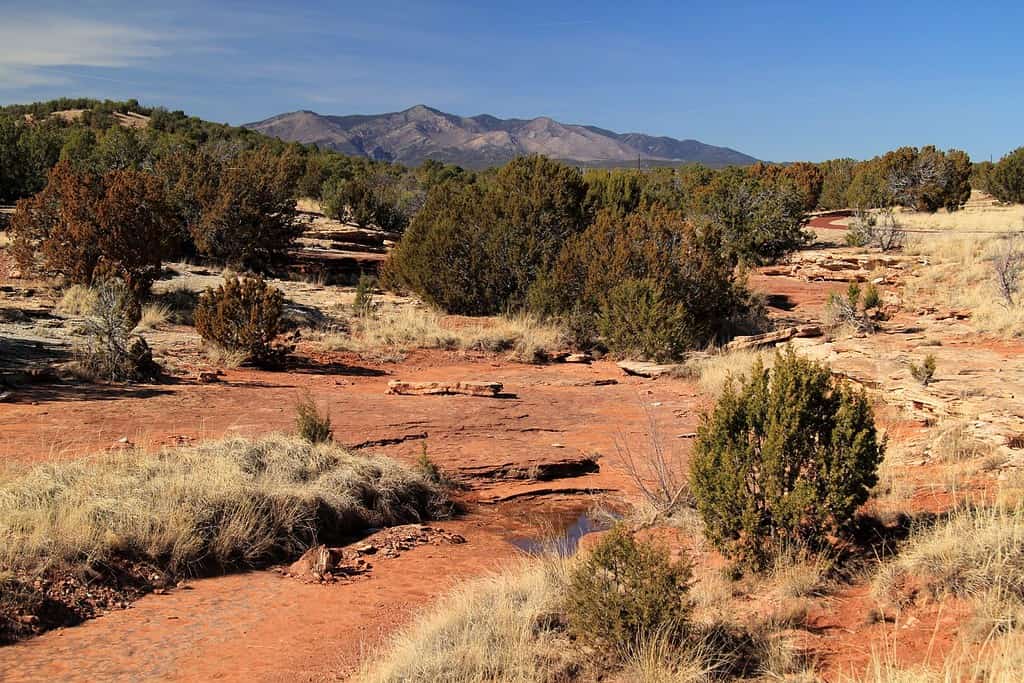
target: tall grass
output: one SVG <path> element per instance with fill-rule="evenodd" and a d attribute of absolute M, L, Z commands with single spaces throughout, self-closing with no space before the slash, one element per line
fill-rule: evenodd
<path fill-rule="evenodd" d="M 507 354 L 509 359 L 521 362 L 534 362 L 542 360 L 550 353 L 566 348 L 567 344 L 562 330 L 524 314 L 483 319 L 458 326 L 446 325 L 444 316 L 430 308 L 404 306 L 396 309 L 378 311 L 371 315 L 357 316 L 351 322 L 352 328 L 350 334 L 333 334 L 323 337 L 322 342 L 327 349 L 351 351 L 369 356 L 392 357 L 416 349 L 471 350 Z"/>
<path fill-rule="evenodd" d="M 438 609 L 424 613 L 415 624 L 395 638 L 386 651 L 367 665 L 360 680 L 370 683 L 445 681 L 449 683 L 496 681 L 515 683 L 550 680 L 565 662 L 568 653 L 556 624 L 550 618 L 557 611 L 567 580 L 564 561 L 553 559 L 511 567 L 500 573 L 460 585 L 444 599 Z"/>
<path fill-rule="evenodd" d="M 35 466 L 24 472 L 4 475 L 0 482 L 0 569 L 41 571 L 54 566 L 84 569 L 117 556 L 144 559 L 175 573 L 199 573 L 206 570 L 251 566 L 294 556 L 313 543 L 333 539 L 362 528 L 415 521 L 432 515 L 444 496 L 435 485 L 415 471 L 383 457 L 351 454 L 340 447 L 281 436 L 271 436 L 254 441 L 236 438 L 151 453 L 127 452 Z"/>
<path fill-rule="evenodd" d="M 928 264 L 915 270 L 905 285 L 906 298 L 915 305 L 938 305 L 967 310 L 971 312 L 971 324 L 980 331 L 1007 336 L 1019 336 L 1024 333 L 1024 307 L 1019 296 L 1015 304 L 1008 304 L 999 293 L 992 259 L 1004 246 L 1000 243 L 1008 236 L 995 234 L 960 234 L 951 232 L 937 235 L 921 235 L 908 246 L 906 252 L 927 258 Z M 1013 229 L 1018 230 L 1024 227 L 1019 223 Z"/>
<path fill-rule="evenodd" d="M 1024 680 L 1024 506 L 1018 498 L 1016 505 L 958 509 L 946 520 L 930 528 L 919 530 L 908 542 L 898 558 L 882 566 L 874 578 L 872 589 L 882 599 L 904 599 L 900 592 L 904 584 L 920 586 L 934 597 L 955 596 L 969 600 L 974 609 L 973 619 L 961 628 L 958 646 L 938 665 L 906 669 L 899 664 L 890 652 L 875 653 L 862 681 L 973 681 L 997 683 Z"/>
<path fill-rule="evenodd" d="M 989 597 L 996 590 L 1017 600 L 1024 606 L 1024 503 L 1012 507 L 962 508 L 952 513 L 948 520 L 933 527 L 919 531 L 905 546 L 896 560 L 881 567 L 874 581 L 873 590 L 883 596 L 890 594 L 904 577 L 914 577 L 936 596 L 949 594 L 969 598 Z"/>

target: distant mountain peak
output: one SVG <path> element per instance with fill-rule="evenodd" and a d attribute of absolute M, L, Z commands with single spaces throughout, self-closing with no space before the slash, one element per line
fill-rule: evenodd
<path fill-rule="evenodd" d="M 282 114 L 244 126 L 287 141 L 311 143 L 344 153 L 416 165 L 427 159 L 456 164 L 469 168 L 482 168 L 502 164 L 519 155 L 535 153 L 586 165 L 623 166 L 635 164 L 638 157 L 657 163 L 701 163 L 711 166 L 754 164 L 755 158 L 732 149 L 710 145 L 691 139 L 685 140 L 635 133 L 620 134 L 593 126 L 565 124 L 545 116 L 529 119 L 501 119 L 488 114 L 466 117 L 446 113 L 423 104 L 418 104 L 402 111 L 373 115 L 328 116 L 305 110 Z"/>

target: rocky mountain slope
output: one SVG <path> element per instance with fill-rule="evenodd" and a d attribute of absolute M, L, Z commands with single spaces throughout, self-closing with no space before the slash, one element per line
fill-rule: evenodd
<path fill-rule="evenodd" d="M 344 153 L 416 165 L 428 158 L 472 168 L 481 168 L 504 163 L 519 155 L 535 153 L 588 165 L 633 165 L 640 156 L 649 163 L 697 162 L 712 166 L 753 163 L 757 159 L 732 149 L 705 144 L 695 140 L 684 140 L 633 133 L 621 134 L 595 127 L 564 124 L 545 117 L 530 119 L 501 119 L 487 115 L 463 117 L 446 113 L 421 105 L 403 111 L 374 115 L 328 116 L 309 111 L 290 112 L 245 126 L 254 130 L 289 141 L 312 143 Z"/>

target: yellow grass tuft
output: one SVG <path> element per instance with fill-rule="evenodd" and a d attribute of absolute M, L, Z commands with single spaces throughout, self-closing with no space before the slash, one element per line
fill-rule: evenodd
<path fill-rule="evenodd" d="M 61 299 L 56 306 L 56 311 L 66 316 L 83 317 L 90 314 L 97 300 L 97 295 L 94 289 L 83 285 L 76 284 L 68 288 L 63 294 Z"/>
<path fill-rule="evenodd" d="M 205 567 L 249 566 L 293 556 L 317 540 L 335 538 L 362 528 L 414 521 L 429 514 L 441 496 L 436 487 L 417 472 L 388 459 L 364 454 L 354 455 L 335 445 L 309 443 L 295 438 L 276 435 L 253 441 L 236 438 L 151 453 L 132 451 L 35 466 L 21 473 L 6 473 L 0 480 L 0 567 L 35 572 L 57 565 L 84 570 L 117 556 L 144 559 L 178 574 L 200 571 Z"/>
<path fill-rule="evenodd" d="M 550 680 L 568 650 L 548 618 L 557 607 L 567 581 L 565 572 L 560 563 L 534 561 L 509 568 L 498 574 L 463 584 L 443 599 L 435 609 L 424 613 L 416 623 L 396 637 L 381 657 L 372 657 L 360 680 L 370 683 L 417 681 L 445 681 L 449 683 L 464 683 L 488 681 L 528 682 Z"/>
<path fill-rule="evenodd" d="M 135 332 L 139 332 L 157 329 L 166 324 L 170 320 L 172 313 L 170 307 L 162 304 L 148 304 L 142 307 L 140 319 L 135 328 Z"/>
<path fill-rule="evenodd" d="M 698 384 L 702 391 L 712 397 L 720 396 L 729 382 L 748 376 L 756 362 L 760 360 L 766 368 L 770 368 L 774 358 L 774 351 L 762 349 L 760 350 L 747 350 L 728 352 L 724 351 L 714 353 L 706 357 L 692 361 L 688 364 L 698 376 Z"/>
<path fill-rule="evenodd" d="M 525 314 L 482 319 L 456 327 L 446 324 L 446 318 L 432 308 L 404 306 L 395 309 L 379 311 L 372 315 L 355 317 L 351 321 L 352 329 L 350 334 L 328 334 L 321 339 L 326 349 L 351 351 L 370 357 L 395 358 L 406 352 L 416 349 L 472 350 L 506 354 L 510 360 L 521 362 L 535 362 L 543 360 L 548 354 L 563 349 L 566 343 L 561 330 Z"/>

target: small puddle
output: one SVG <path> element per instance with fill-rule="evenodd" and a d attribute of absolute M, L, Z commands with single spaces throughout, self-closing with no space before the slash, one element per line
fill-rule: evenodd
<path fill-rule="evenodd" d="M 588 512 L 584 512 L 576 517 L 566 527 L 564 518 L 553 516 L 546 519 L 547 524 L 541 525 L 547 532 L 532 536 L 515 537 L 510 540 L 512 544 L 527 554 L 536 555 L 547 553 L 555 553 L 562 556 L 574 555 L 581 539 L 588 534 L 609 529 L 615 520 L 604 513 L 600 518 L 595 518 Z"/>

